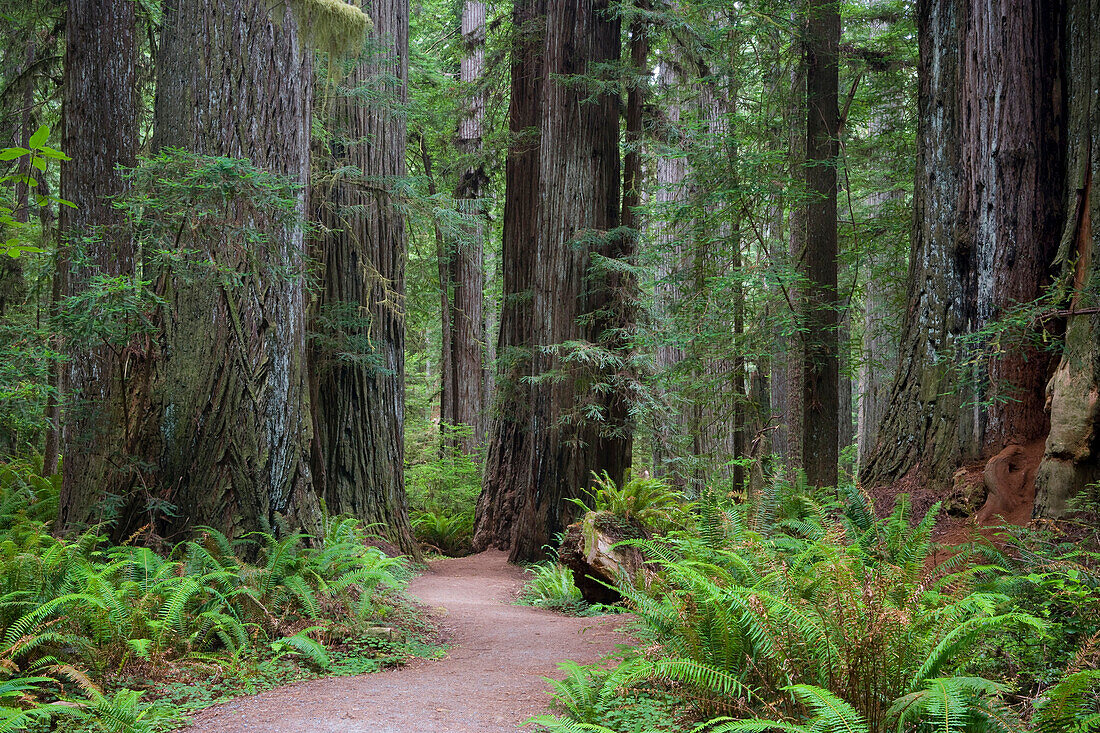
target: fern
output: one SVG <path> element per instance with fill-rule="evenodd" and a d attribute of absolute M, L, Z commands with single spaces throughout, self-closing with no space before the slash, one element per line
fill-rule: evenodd
<path fill-rule="evenodd" d="M 1084 670 L 1067 675 L 1044 694 L 1045 699 L 1036 705 L 1036 714 L 1033 720 L 1033 726 L 1038 733 L 1088 733 L 1092 731 L 1100 731 L 1100 707 L 1091 693 L 1095 693 L 1100 686 L 1100 670 Z"/>

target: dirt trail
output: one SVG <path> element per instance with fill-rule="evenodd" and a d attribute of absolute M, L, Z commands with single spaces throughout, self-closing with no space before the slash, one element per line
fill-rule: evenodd
<path fill-rule="evenodd" d="M 303 682 L 213 707 L 195 714 L 193 725 L 180 733 L 495 733 L 515 730 L 525 719 L 545 711 L 549 698 L 543 676 L 560 676 L 556 663 L 568 659 L 584 663 L 597 661 L 626 638 L 616 629 L 621 620 L 614 617 L 572 618 L 529 607 L 510 605 L 522 582 L 522 571 L 507 564 L 504 552 L 490 551 L 472 557 L 440 560 L 410 584 L 410 593 L 432 609 L 451 639 L 450 653 L 441 660 L 417 660 L 400 669 L 353 677 L 332 678 Z"/>

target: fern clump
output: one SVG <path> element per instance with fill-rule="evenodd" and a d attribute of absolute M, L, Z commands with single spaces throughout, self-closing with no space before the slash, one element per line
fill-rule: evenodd
<path fill-rule="evenodd" d="M 164 711 L 143 701 L 140 690 L 126 689 L 172 672 L 187 677 L 195 664 L 230 672 L 248 668 L 278 676 L 291 664 L 319 670 L 330 668 L 332 639 L 350 640 L 391 615 L 408 574 L 402 562 L 366 544 L 366 535 L 354 519 L 328 519 L 323 536 L 253 534 L 234 540 L 211 528 L 198 528 L 195 537 L 162 554 L 145 547 L 109 545 L 95 530 L 73 539 L 54 539 L 39 516 L 39 506 L 56 507 L 57 482 L 38 478 L 29 464 L 0 465 L 0 513 L 0 730 L 17 730 L 32 722 L 59 717 L 97 722 L 109 730 L 152 731 Z"/>
<path fill-rule="evenodd" d="M 853 487 L 840 490 L 832 500 L 798 484 L 780 480 L 765 488 L 748 504 L 730 504 L 704 491 L 688 528 L 658 540 L 629 540 L 660 573 L 643 587 L 622 578 L 617 587 L 638 620 L 634 631 L 646 653 L 622 663 L 607 683 L 618 690 L 663 689 L 690 702 L 700 731 L 767 731 L 869 733 L 878 731 L 964 733 L 972 731 L 1093 730 L 1100 718 L 1093 692 L 1098 678 L 1090 672 L 1078 672 L 1053 688 L 1028 711 L 1005 676 L 983 677 L 974 670 L 997 670 L 984 655 L 996 639 L 1023 637 L 1042 640 L 1050 624 L 1019 607 L 1005 590 L 1006 568 L 986 563 L 993 554 L 979 547 L 963 548 L 943 561 L 932 536 L 938 505 L 923 516 L 914 516 L 908 498 L 900 497 L 890 515 L 880 519 L 870 499 Z M 538 721 L 554 730 L 595 730 L 584 725 L 608 725 L 585 714 L 575 690 L 558 687 L 561 715 Z M 574 684 L 596 673 L 571 673 Z"/>

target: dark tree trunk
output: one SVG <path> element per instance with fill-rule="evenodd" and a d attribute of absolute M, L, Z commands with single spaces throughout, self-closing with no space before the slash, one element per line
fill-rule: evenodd
<path fill-rule="evenodd" d="M 1100 41 L 1096 21 L 1100 14 L 1100 0 L 1069 0 L 1065 23 L 1068 138 L 1067 145 L 1064 221 L 1057 260 L 1062 266 L 1062 286 L 1072 293 L 1068 307 L 1070 311 L 1090 310 L 1094 312 L 1068 316 L 1063 356 L 1047 389 L 1050 401 L 1050 429 L 1036 482 L 1035 516 L 1060 517 L 1070 509 L 1069 501 L 1100 478 L 1100 453 L 1097 442 L 1100 425 L 1100 315 L 1095 311 L 1100 308 L 1100 264 L 1096 254 L 1100 235 L 1092 222 L 1100 220 L 1100 198 L 1094 190 L 1095 174 L 1100 168 Z"/>
<path fill-rule="evenodd" d="M 253 210 L 250 223 L 266 236 L 264 244 L 248 248 L 219 246 L 219 241 L 190 241 L 186 243 L 239 277 L 239 282 L 211 274 L 190 280 L 174 278 L 165 293 L 163 349 L 154 383 L 154 408 L 159 418 L 160 484 L 171 491 L 167 498 L 181 509 L 178 525 L 208 524 L 234 534 L 273 527 L 281 520 L 291 527 L 318 530 L 319 506 L 309 471 L 310 412 L 305 376 L 304 227 L 272 222 Z M 295 207 L 304 219 L 311 121 L 311 53 L 302 45 L 292 7 L 255 0 L 172 0 L 166 4 L 159 59 L 153 149 L 177 147 L 202 155 L 248 158 L 255 165 L 302 185 Z M 385 365 L 400 373 L 399 363 Z"/>
<path fill-rule="evenodd" d="M 126 190 L 126 181 L 118 166 L 133 167 L 139 135 L 136 80 L 135 5 L 129 0 L 72 0 L 67 7 L 63 95 L 62 149 L 73 159 L 62 167 L 60 196 L 76 207 L 61 206 L 59 226 L 62 242 L 55 292 L 76 297 L 85 292 L 94 276 L 128 276 L 134 274 L 134 248 L 112 199 Z M 107 495 L 125 495 L 136 480 L 130 449 L 129 377 L 137 370 L 145 369 L 135 351 L 115 345 L 74 343 L 69 346 L 61 387 L 66 396 L 63 439 L 65 455 L 58 527 L 65 530 L 95 522 Z M 48 461 L 56 464 L 56 447 L 47 445 Z"/>
<path fill-rule="evenodd" d="M 570 518 L 569 499 L 589 485 L 591 472 L 605 470 L 620 481 L 629 459 L 629 427 L 616 422 L 616 399 L 592 391 L 587 382 L 607 375 L 585 373 L 562 357 L 561 345 L 577 341 L 608 346 L 606 313 L 619 308 L 612 277 L 593 265 L 593 253 L 617 258 L 623 254 L 623 237 L 616 230 L 620 218 L 618 106 L 614 95 L 600 94 L 595 97 L 562 77 L 592 73 L 594 64 L 617 60 L 620 50 L 619 24 L 604 0 L 554 1 L 546 3 L 545 24 L 536 54 L 542 55 L 533 90 L 540 98 L 531 117 L 527 99 L 513 100 L 513 129 L 534 118 L 539 129 L 538 166 L 529 178 L 507 194 L 533 207 L 533 229 L 521 262 L 506 259 L 516 253 L 506 231 L 505 267 L 530 267 L 530 331 L 518 333 L 536 382 L 529 387 L 529 404 L 511 384 L 504 388 L 499 410 L 513 419 L 522 413 L 528 423 L 511 434 L 496 433 L 493 441 L 508 440 L 507 445 L 492 445 L 481 503 L 479 537 L 502 539 L 501 527 L 510 525 L 511 560 L 534 560 Z M 509 515 L 487 526 L 486 504 L 498 515 L 503 506 Z M 527 461 L 501 471 L 501 457 Z M 604 421 L 590 420 L 588 409 L 603 411 Z M 524 290 L 505 289 L 505 299 L 521 297 Z"/>
<path fill-rule="evenodd" d="M 1057 192 L 1062 183 L 1062 112 L 1059 3 L 972 3 L 961 0 L 922 0 L 918 7 L 920 63 L 918 68 L 919 112 L 916 214 L 910 263 L 908 308 L 903 327 L 899 368 L 876 444 L 863 461 L 862 478 L 868 484 L 889 483 L 915 470 L 928 484 L 946 488 L 960 463 L 988 456 L 1008 443 L 1033 441 L 1047 430 L 1041 407 L 1048 360 L 1032 347 L 1006 343 L 1003 354 L 958 337 L 974 333 L 1015 305 L 1037 298 L 1048 283 L 1062 207 Z"/>
<path fill-rule="evenodd" d="M 445 245 L 446 283 L 442 283 L 447 303 L 443 313 L 444 343 L 440 420 L 446 425 L 470 427 L 470 435 L 461 437 L 445 436 L 451 444 L 470 454 L 481 445 L 485 434 L 486 380 L 484 360 L 485 344 L 483 244 L 486 216 L 483 200 L 487 192 L 489 181 L 481 159 L 486 94 L 480 84 L 484 69 L 484 48 L 486 29 L 486 9 L 484 1 L 466 0 L 461 18 L 461 29 L 465 52 L 461 64 L 461 80 L 467 91 L 468 106 L 459 124 L 457 147 L 466 162 L 455 190 L 456 207 L 468 218 L 460 237 Z"/>
<path fill-rule="evenodd" d="M 802 387 L 803 410 L 802 427 L 802 461 L 808 483 L 819 486 L 835 485 L 837 476 L 839 351 L 838 344 L 837 239 L 837 170 L 839 111 L 838 106 L 838 50 L 840 34 L 840 9 L 833 0 L 809 0 L 806 54 L 807 136 L 805 176 L 807 197 L 806 240 L 800 262 L 807 279 L 803 297 L 807 335 L 803 362 Z"/>
<path fill-rule="evenodd" d="M 506 184 L 502 252 L 503 298 L 497 347 L 497 387 L 490 427 L 483 488 L 477 504 L 474 541 L 474 549 L 510 549 L 518 511 L 528 486 L 531 461 L 531 385 L 524 379 L 531 375 L 533 314 L 534 248 L 541 168 L 539 128 L 543 104 L 541 95 L 545 71 L 543 53 L 547 0 L 515 0 L 513 15 L 516 37 L 512 51 L 510 108 L 509 112 L 510 140 L 506 163 Z"/>
<path fill-rule="evenodd" d="M 405 175 L 406 124 L 401 109 L 407 95 L 408 0 L 364 0 L 362 9 L 375 21 L 365 53 L 344 81 L 348 89 L 335 89 L 327 104 L 334 177 L 313 189 L 319 218 L 328 231 L 317 245 L 322 281 L 318 313 L 342 324 L 340 331 L 321 325 L 321 346 L 313 350 L 312 372 L 316 434 L 319 455 L 315 467 L 330 513 L 349 513 L 369 525 L 374 525 L 405 552 L 418 553 L 409 525 L 404 482 L 404 267 L 406 247 L 405 224 L 389 182 Z M 345 359 L 336 351 L 366 339 L 367 348 Z M 363 103 L 363 90 L 371 89 L 373 102 Z M 345 347 L 327 345 L 346 339 Z"/>

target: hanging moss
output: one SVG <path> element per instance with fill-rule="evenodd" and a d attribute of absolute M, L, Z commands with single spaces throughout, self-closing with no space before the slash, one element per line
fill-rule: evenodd
<path fill-rule="evenodd" d="M 370 18 L 357 6 L 341 0 L 290 0 L 299 27 L 301 40 L 312 48 L 338 56 L 355 55 L 362 47 L 365 35 L 373 25 Z"/>

